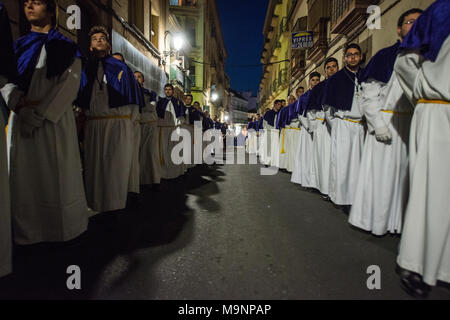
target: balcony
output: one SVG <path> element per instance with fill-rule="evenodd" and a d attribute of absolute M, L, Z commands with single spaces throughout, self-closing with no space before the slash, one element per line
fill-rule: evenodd
<path fill-rule="evenodd" d="M 314 34 L 316 38 L 314 44 L 312 48 L 308 49 L 308 54 L 307 59 L 312 61 L 313 63 L 317 63 L 324 57 L 325 57 L 329 48 L 328 40 L 327 29 L 328 18 L 321 18 L 316 26 L 314 30 Z"/>
<path fill-rule="evenodd" d="M 331 21 L 332 19 L 331 33 L 342 34 L 349 36 L 353 33 L 357 31 L 358 27 L 362 26 L 365 22 L 367 17 L 367 8 L 371 5 L 376 4 L 380 1 L 366 0 L 333 0 L 331 6 Z"/>
<path fill-rule="evenodd" d="M 170 68 L 169 80 L 173 85 L 177 85 L 185 89 L 184 87 L 185 85 L 185 74 L 181 71 L 179 67 L 175 65 L 171 65 Z"/>
<path fill-rule="evenodd" d="M 170 5 L 173 6 L 195 6 L 193 7 L 197 6 L 198 0 L 170 0 Z"/>

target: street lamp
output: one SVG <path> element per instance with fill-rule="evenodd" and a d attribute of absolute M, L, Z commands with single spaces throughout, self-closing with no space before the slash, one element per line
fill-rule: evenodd
<path fill-rule="evenodd" d="M 174 37 L 173 44 L 174 42 L 174 47 L 176 51 L 180 51 L 184 44 L 184 38 L 179 34 L 178 34 Z"/>
<path fill-rule="evenodd" d="M 219 97 L 218 93 L 214 92 L 211 97 L 212 101 L 215 102 L 219 99 Z"/>
<path fill-rule="evenodd" d="M 172 42 L 174 50 L 172 50 L 172 46 L 170 45 L 168 49 L 169 50 L 164 51 L 164 56 L 171 56 L 175 54 L 178 54 L 179 52 L 183 47 L 185 42 L 184 37 L 181 33 L 176 34 L 174 35 L 171 31 L 167 30 L 165 33 L 164 42 L 165 46 L 167 43 L 167 37 L 170 33 L 172 40 Z"/>

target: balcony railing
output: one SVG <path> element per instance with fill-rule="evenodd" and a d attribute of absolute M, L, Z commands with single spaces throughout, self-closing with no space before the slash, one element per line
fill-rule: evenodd
<path fill-rule="evenodd" d="M 366 0 L 333 0 L 331 5 L 331 17 L 332 23 L 331 32 L 334 33 L 344 34 L 351 33 L 351 31 L 356 29 L 356 27 L 364 22 L 367 15 L 367 10 L 368 6 L 378 3 L 380 1 Z"/>
<path fill-rule="evenodd" d="M 170 5 L 173 6 L 196 6 L 198 1 L 199 0 L 170 0 Z"/>
<path fill-rule="evenodd" d="M 174 84 L 178 84 L 180 86 L 184 88 L 185 84 L 185 75 L 177 66 L 171 65 L 170 68 L 170 82 Z"/>

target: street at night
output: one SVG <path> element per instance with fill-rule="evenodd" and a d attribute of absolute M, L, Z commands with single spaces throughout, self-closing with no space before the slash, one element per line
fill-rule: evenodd
<path fill-rule="evenodd" d="M 185 320 L 225 316 L 261 316 L 268 319 L 294 309 L 301 300 L 450 300 L 450 83 L 450 47 L 450 0 L 123 0 L 0 0 L 0 251 L 0 300 L 142 300 L 168 316 L 176 315 Z"/>
<path fill-rule="evenodd" d="M 0 298 L 49 299 L 75 298 L 98 299 L 238 300 L 359 299 L 411 299 L 400 287 L 394 264 L 400 237 L 389 236 L 378 238 L 352 228 L 347 223 L 348 215 L 329 202 L 323 201 L 321 195 L 290 186 L 289 174 L 281 172 L 271 177 L 260 176 L 261 165 L 200 166 L 186 176 L 167 183 L 167 193 L 144 192 L 145 206 L 139 213 L 127 212 L 120 215 L 118 224 L 113 216 L 98 217 L 91 221 L 87 235 L 78 245 L 57 247 L 49 245 L 32 248 L 18 249 L 15 264 L 19 267 L 13 276 L 0 282 Z M 68 292 L 66 285 L 68 265 L 79 265 L 82 272 L 82 291 Z M 369 290 L 367 268 L 373 265 L 381 267 L 381 290 Z M 437 287 L 432 294 L 432 299 L 450 299 L 450 291 L 444 287 Z"/>

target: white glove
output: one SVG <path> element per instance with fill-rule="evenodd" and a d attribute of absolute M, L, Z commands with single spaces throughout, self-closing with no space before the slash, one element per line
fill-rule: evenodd
<path fill-rule="evenodd" d="M 376 140 L 383 143 L 387 143 L 391 141 L 392 139 L 392 134 L 390 130 L 387 126 L 386 126 L 376 129 L 375 128 L 375 132 Z"/>
<path fill-rule="evenodd" d="M 21 133 L 24 138 L 31 138 L 33 135 L 34 130 L 43 126 L 44 120 L 45 118 L 37 114 L 34 109 L 28 107 L 24 107 L 22 108 L 21 108 L 18 115 L 19 115 L 19 119 L 20 123 Z"/>
<path fill-rule="evenodd" d="M 327 124 L 331 129 L 333 125 L 333 121 L 334 117 L 333 118 L 332 113 L 331 108 L 330 108 L 325 111 L 325 119 Z"/>
<path fill-rule="evenodd" d="M 343 111 L 336 111 L 334 114 L 335 117 L 342 119 L 344 119 L 345 115 Z"/>

